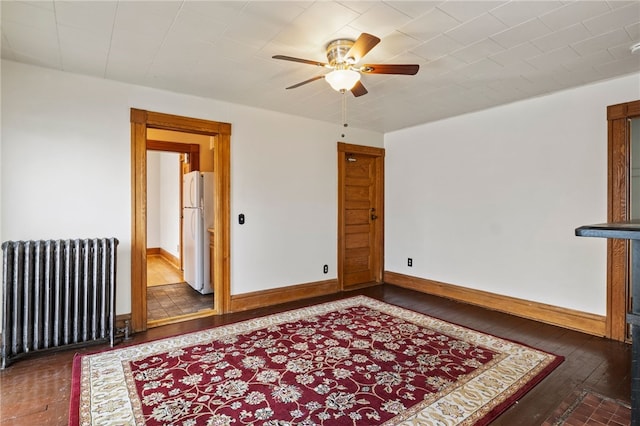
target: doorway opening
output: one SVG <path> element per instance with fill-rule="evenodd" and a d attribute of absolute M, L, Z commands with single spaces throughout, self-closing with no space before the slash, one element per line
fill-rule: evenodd
<path fill-rule="evenodd" d="M 209 245 L 209 233 L 204 229 L 199 230 L 200 259 L 195 263 L 193 250 L 186 250 L 194 247 L 195 230 L 191 226 L 194 215 L 190 214 L 185 218 L 183 206 L 185 198 L 183 181 L 194 172 L 212 172 L 214 163 L 213 150 L 210 146 L 209 136 L 196 134 L 153 129 L 147 129 L 147 318 L 147 327 L 153 327 L 180 321 L 183 317 L 208 311 L 214 307 L 211 283 L 210 264 L 214 254 Z M 200 277 L 200 287 L 195 288 L 194 268 L 204 269 L 206 265 L 207 270 L 206 279 L 207 291 L 202 291 L 202 277 Z M 207 187 L 208 194 L 213 195 L 213 188 Z M 213 224 L 209 221 L 207 227 L 213 229 Z M 208 209 L 208 216 L 210 219 L 212 209 Z"/>
<path fill-rule="evenodd" d="M 134 332 L 143 331 L 150 327 L 169 322 L 149 321 L 148 315 L 147 278 L 149 232 L 147 226 L 149 216 L 148 203 L 148 173 L 150 165 L 147 156 L 147 149 L 183 153 L 182 173 L 207 167 L 214 173 L 211 186 L 215 194 L 212 204 L 213 220 L 206 239 L 210 247 L 211 283 L 214 296 L 209 308 L 171 318 L 170 322 L 174 322 L 220 314 L 228 310 L 230 299 L 230 147 L 231 124 L 134 109 L 131 109 L 132 151 L 132 230 L 131 259 L 131 325 Z M 206 138 L 206 150 L 198 143 L 200 151 L 213 153 L 211 158 L 197 154 L 189 147 L 196 144 L 156 140 L 155 131 L 177 132 Z M 181 252 L 177 258 L 184 257 Z"/>

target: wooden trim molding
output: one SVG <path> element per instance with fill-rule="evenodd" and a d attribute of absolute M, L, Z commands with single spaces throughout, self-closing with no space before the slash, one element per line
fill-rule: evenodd
<path fill-rule="evenodd" d="M 231 134 L 231 124 L 206 120 L 163 113 L 133 109 L 132 107 L 131 118 L 131 122 L 141 123 L 145 123 L 147 127 L 159 129 L 188 132 L 214 136 L 218 134 Z"/>
<path fill-rule="evenodd" d="M 629 119 L 640 117 L 640 100 L 621 104 L 607 106 L 608 134 L 608 178 L 607 221 L 612 222 L 626 221 L 630 218 L 630 179 L 631 173 L 630 158 L 631 152 Z M 606 337 L 620 341 L 625 341 L 627 337 L 626 315 L 629 304 L 628 286 L 629 272 L 629 242 L 625 240 L 607 239 L 607 296 Z"/>
<path fill-rule="evenodd" d="M 174 142 L 150 140 L 147 140 L 146 146 L 148 150 L 164 151 L 189 154 L 190 170 L 200 170 L 200 144 L 193 144 Z"/>
<path fill-rule="evenodd" d="M 379 157 L 385 157 L 385 149 L 376 147 L 367 146 L 350 144 L 342 142 L 337 143 L 339 153 L 340 152 L 348 152 L 369 155 Z"/>
<path fill-rule="evenodd" d="M 391 284 L 425 293 L 479 306 L 489 309 L 570 329 L 597 336 L 605 336 L 605 330 L 606 318 L 603 316 L 531 301 L 505 296 L 483 291 L 411 276 L 393 272 L 385 271 L 385 283 Z"/>
<path fill-rule="evenodd" d="M 230 303 L 230 163 L 231 124 L 136 109 L 130 109 L 131 132 L 131 161 L 132 171 L 131 202 L 132 206 L 131 269 L 131 303 L 132 307 L 131 318 L 132 332 L 147 330 L 146 269 L 146 249 L 147 237 L 146 230 L 147 188 L 146 184 L 147 164 L 146 160 L 147 142 L 147 129 L 150 128 L 216 136 L 216 143 L 214 147 L 214 188 L 216 195 L 214 209 L 214 226 L 216 230 L 214 240 L 215 251 L 214 278 L 214 303 L 212 313 L 221 314 L 227 311 Z"/>
<path fill-rule="evenodd" d="M 336 279 L 302 284 L 235 295 L 231 296 L 230 312 L 234 312 L 241 311 L 279 304 L 302 299 L 338 293 L 340 290 Z"/>
<path fill-rule="evenodd" d="M 374 147 L 350 144 L 338 141 L 337 145 L 338 179 L 338 244 L 337 251 L 338 255 L 337 264 L 338 285 L 341 290 L 350 290 L 366 286 L 379 284 L 383 282 L 384 257 L 384 220 L 385 216 L 384 205 L 384 167 L 385 149 Z M 375 207 L 378 218 L 375 223 L 375 235 L 373 245 L 375 254 L 372 260 L 372 266 L 375 271 L 375 282 L 346 287 L 344 283 L 345 233 L 345 195 L 346 155 L 349 153 L 367 155 L 375 158 L 376 176 L 375 191 Z"/>
<path fill-rule="evenodd" d="M 613 120 L 623 118 L 625 119 L 636 116 L 640 116 L 640 100 L 635 101 L 613 105 L 607 107 L 607 120 Z"/>
<path fill-rule="evenodd" d="M 139 121 L 142 111 L 131 109 L 131 135 L 132 141 L 131 145 L 132 179 L 131 202 L 132 209 L 131 242 L 131 331 L 134 332 L 146 330 L 147 312 L 146 284 L 147 280 L 146 267 L 147 263 L 146 252 L 147 241 L 146 228 L 146 212 L 147 176 L 146 145 L 146 125 Z"/>

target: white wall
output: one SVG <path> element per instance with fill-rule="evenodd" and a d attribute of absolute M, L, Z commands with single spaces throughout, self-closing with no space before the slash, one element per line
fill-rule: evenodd
<path fill-rule="evenodd" d="M 206 99 L 2 61 L 1 84 L 2 97 L 0 227 L 1 240 L 113 236 L 120 239 L 118 273 L 118 313 L 130 312 L 131 179 L 129 114 L 131 107 L 232 123 L 231 184 L 231 292 L 236 294 L 336 277 L 337 176 L 336 145 L 341 128 L 327 123 Z M 638 74 L 384 135 L 350 127 L 347 143 L 386 147 L 386 210 L 385 263 L 388 270 L 599 314 L 605 311 L 605 241 L 574 237 L 575 226 L 606 221 L 606 106 L 640 98 Z M 246 214 L 246 225 L 237 224 L 238 213 Z M 414 268 L 406 267 L 406 257 L 414 258 Z M 321 273 L 325 262 L 331 268 L 328 275 Z"/>
<path fill-rule="evenodd" d="M 158 246 L 175 257 L 179 259 L 180 229 L 180 217 L 181 213 L 180 196 L 180 188 L 181 184 L 180 175 L 180 156 L 178 153 L 164 152 L 160 152 L 160 174 L 159 178 L 160 182 L 160 202 L 159 209 L 161 225 L 160 226 L 160 241 Z"/>
<path fill-rule="evenodd" d="M 147 232 L 147 248 L 157 248 L 161 247 L 161 182 L 161 163 L 160 151 L 147 151 L 147 224 L 146 228 Z"/>
<path fill-rule="evenodd" d="M 574 237 L 574 229 L 581 225 L 607 221 L 607 106 L 640 98 L 640 80 L 638 74 L 395 132 L 385 135 L 386 161 L 386 213 L 385 270 L 602 315 L 606 313 L 606 240 Z M 413 258 L 413 268 L 407 266 L 408 257 Z"/>
<path fill-rule="evenodd" d="M 2 167 L 1 168 L 2 162 L 2 132 L 1 130 L 3 125 L 2 120 L 3 115 L 2 114 L 2 107 L 1 96 L 0 98 L 0 188 L 2 188 L 2 178 L 4 174 Z M 2 234 L 2 213 L 3 209 L 2 204 L 2 197 L 0 193 L 0 244 L 5 240 Z M 0 96 L 2 92 L 2 68 L 0 65 Z M 2 318 L 2 306 L 0 306 L 0 318 Z M 1 7 L 0 9 L 0 20 L 1 18 Z M 0 270 L 2 270 L 2 266 L 0 264 Z"/>
<path fill-rule="evenodd" d="M 3 240 L 59 238 L 96 235 L 115 236 L 120 240 L 119 248 L 117 313 L 130 313 L 131 190 L 130 129 L 130 107 L 232 123 L 231 176 L 231 293 L 236 294 L 336 277 L 337 147 L 340 126 L 253 108 L 132 85 L 54 71 L 2 60 L 2 192 L 2 221 L 0 229 Z M 351 128 L 345 142 L 383 147 L 383 134 Z M 246 214 L 246 225 L 238 225 L 236 219 L 239 213 Z M 322 264 L 330 265 L 330 274 L 322 274 Z"/>
<path fill-rule="evenodd" d="M 180 229 L 180 165 L 178 153 L 155 151 L 147 151 L 147 248 L 160 248 L 179 259 Z"/>

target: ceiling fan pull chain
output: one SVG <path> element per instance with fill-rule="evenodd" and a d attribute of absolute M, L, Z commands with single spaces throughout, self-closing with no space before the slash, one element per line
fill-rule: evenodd
<path fill-rule="evenodd" d="M 342 93 L 342 121 L 343 127 L 348 127 L 347 118 L 347 98 L 346 93 L 344 90 Z"/>
<path fill-rule="evenodd" d="M 344 128 L 348 127 L 347 118 L 347 98 L 346 91 L 344 91 L 340 94 L 342 94 L 341 107 L 342 123 L 342 127 Z M 344 129 L 342 133 L 341 132 L 341 136 L 344 140 L 345 136 Z"/>

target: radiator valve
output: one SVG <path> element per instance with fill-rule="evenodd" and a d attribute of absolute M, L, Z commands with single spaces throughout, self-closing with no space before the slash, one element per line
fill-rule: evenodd
<path fill-rule="evenodd" d="M 116 330 L 117 333 L 120 334 L 122 333 L 124 335 L 123 339 L 126 341 L 131 339 L 130 334 L 130 321 L 125 319 L 124 323 L 124 327 L 118 328 Z"/>

